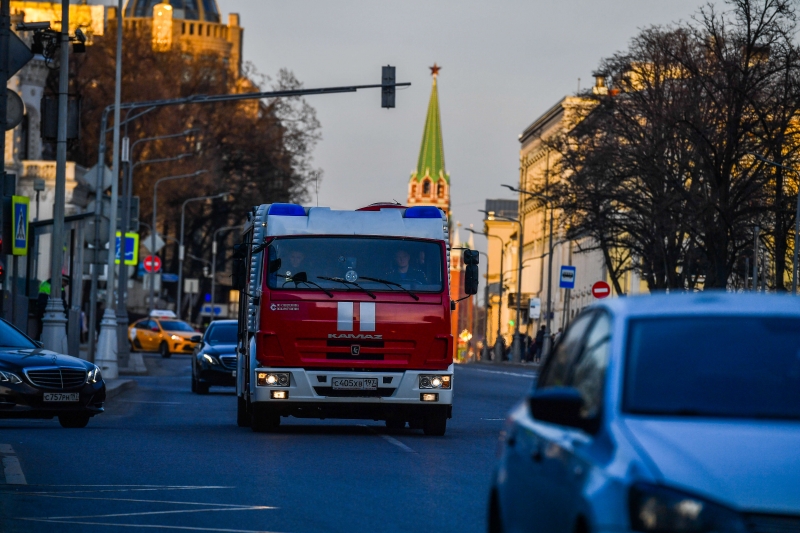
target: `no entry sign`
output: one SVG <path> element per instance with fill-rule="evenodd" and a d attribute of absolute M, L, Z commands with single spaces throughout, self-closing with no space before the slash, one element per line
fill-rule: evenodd
<path fill-rule="evenodd" d="M 591 290 L 594 297 L 600 299 L 607 297 L 611 294 L 611 289 L 608 283 L 604 281 L 598 281 L 593 285 Z"/>
<path fill-rule="evenodd" d="M 150 255 L 151 256 L 146 256 L 143 263 L 144 269 L 147 273 L 154 272 L 159 272 L 162 266 L 161 261 L 159 257 Z"/>

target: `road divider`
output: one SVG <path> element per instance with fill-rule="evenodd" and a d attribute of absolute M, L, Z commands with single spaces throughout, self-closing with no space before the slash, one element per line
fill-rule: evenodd
<path fill-rule="evenodd" d="M 0 444 L 0 459 L 2 463 L 3 471 L 3 479 L 1 483 L 11 485 L 27 485 L 27 482 L 18 459 L 12 446 L 8 444 Z"/>

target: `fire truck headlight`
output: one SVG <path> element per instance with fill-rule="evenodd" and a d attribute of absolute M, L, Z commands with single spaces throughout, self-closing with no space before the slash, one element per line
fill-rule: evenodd
<path fill-rule="evenodd" d="M 420 375 L 419 380 L 419 389 L 450 389 L 451 385 L 451 376 L 447 375 L 446 376 L 432 375 Z"/>
<path fill-rule="evenodd" d="M 257 372 L 257 385 L 262 386 L 281 386 L 285 387 L 290 385 L 290 377 L 289 373 L 275 373 Z"/>

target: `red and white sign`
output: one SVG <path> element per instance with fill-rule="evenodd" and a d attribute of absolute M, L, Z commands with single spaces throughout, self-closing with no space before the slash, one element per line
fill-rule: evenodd
<path fill-rule="evenodd" d="M 161 260 L 158 256 L 154 256 L 150 255 L 145 257 L 143 264 L 144 270 L 149 273 L 152 272 L 160 272 L 162 264 Z"/>
<path fill-rule="evenodd" d="M 611 289 L 608 283 L 604 281 L 597 281 L 592 287 L 591 291 L 594 298 L 601 299 L 607 297 L 611 294 Z"/>

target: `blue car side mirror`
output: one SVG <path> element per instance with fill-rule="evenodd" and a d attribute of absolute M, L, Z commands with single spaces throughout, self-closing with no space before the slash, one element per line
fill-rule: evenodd
<path fill-rule="evenodd" d="M 583 397 L 577 389 L 570 387 L 548 387 L 534 390 L 528 400 L 531 413 L 535 419 L 553 424 L 581 429 L 590 433 L 596 432 L 599 426 L 599 419 L 583 417 L 584 403 Z"/>

